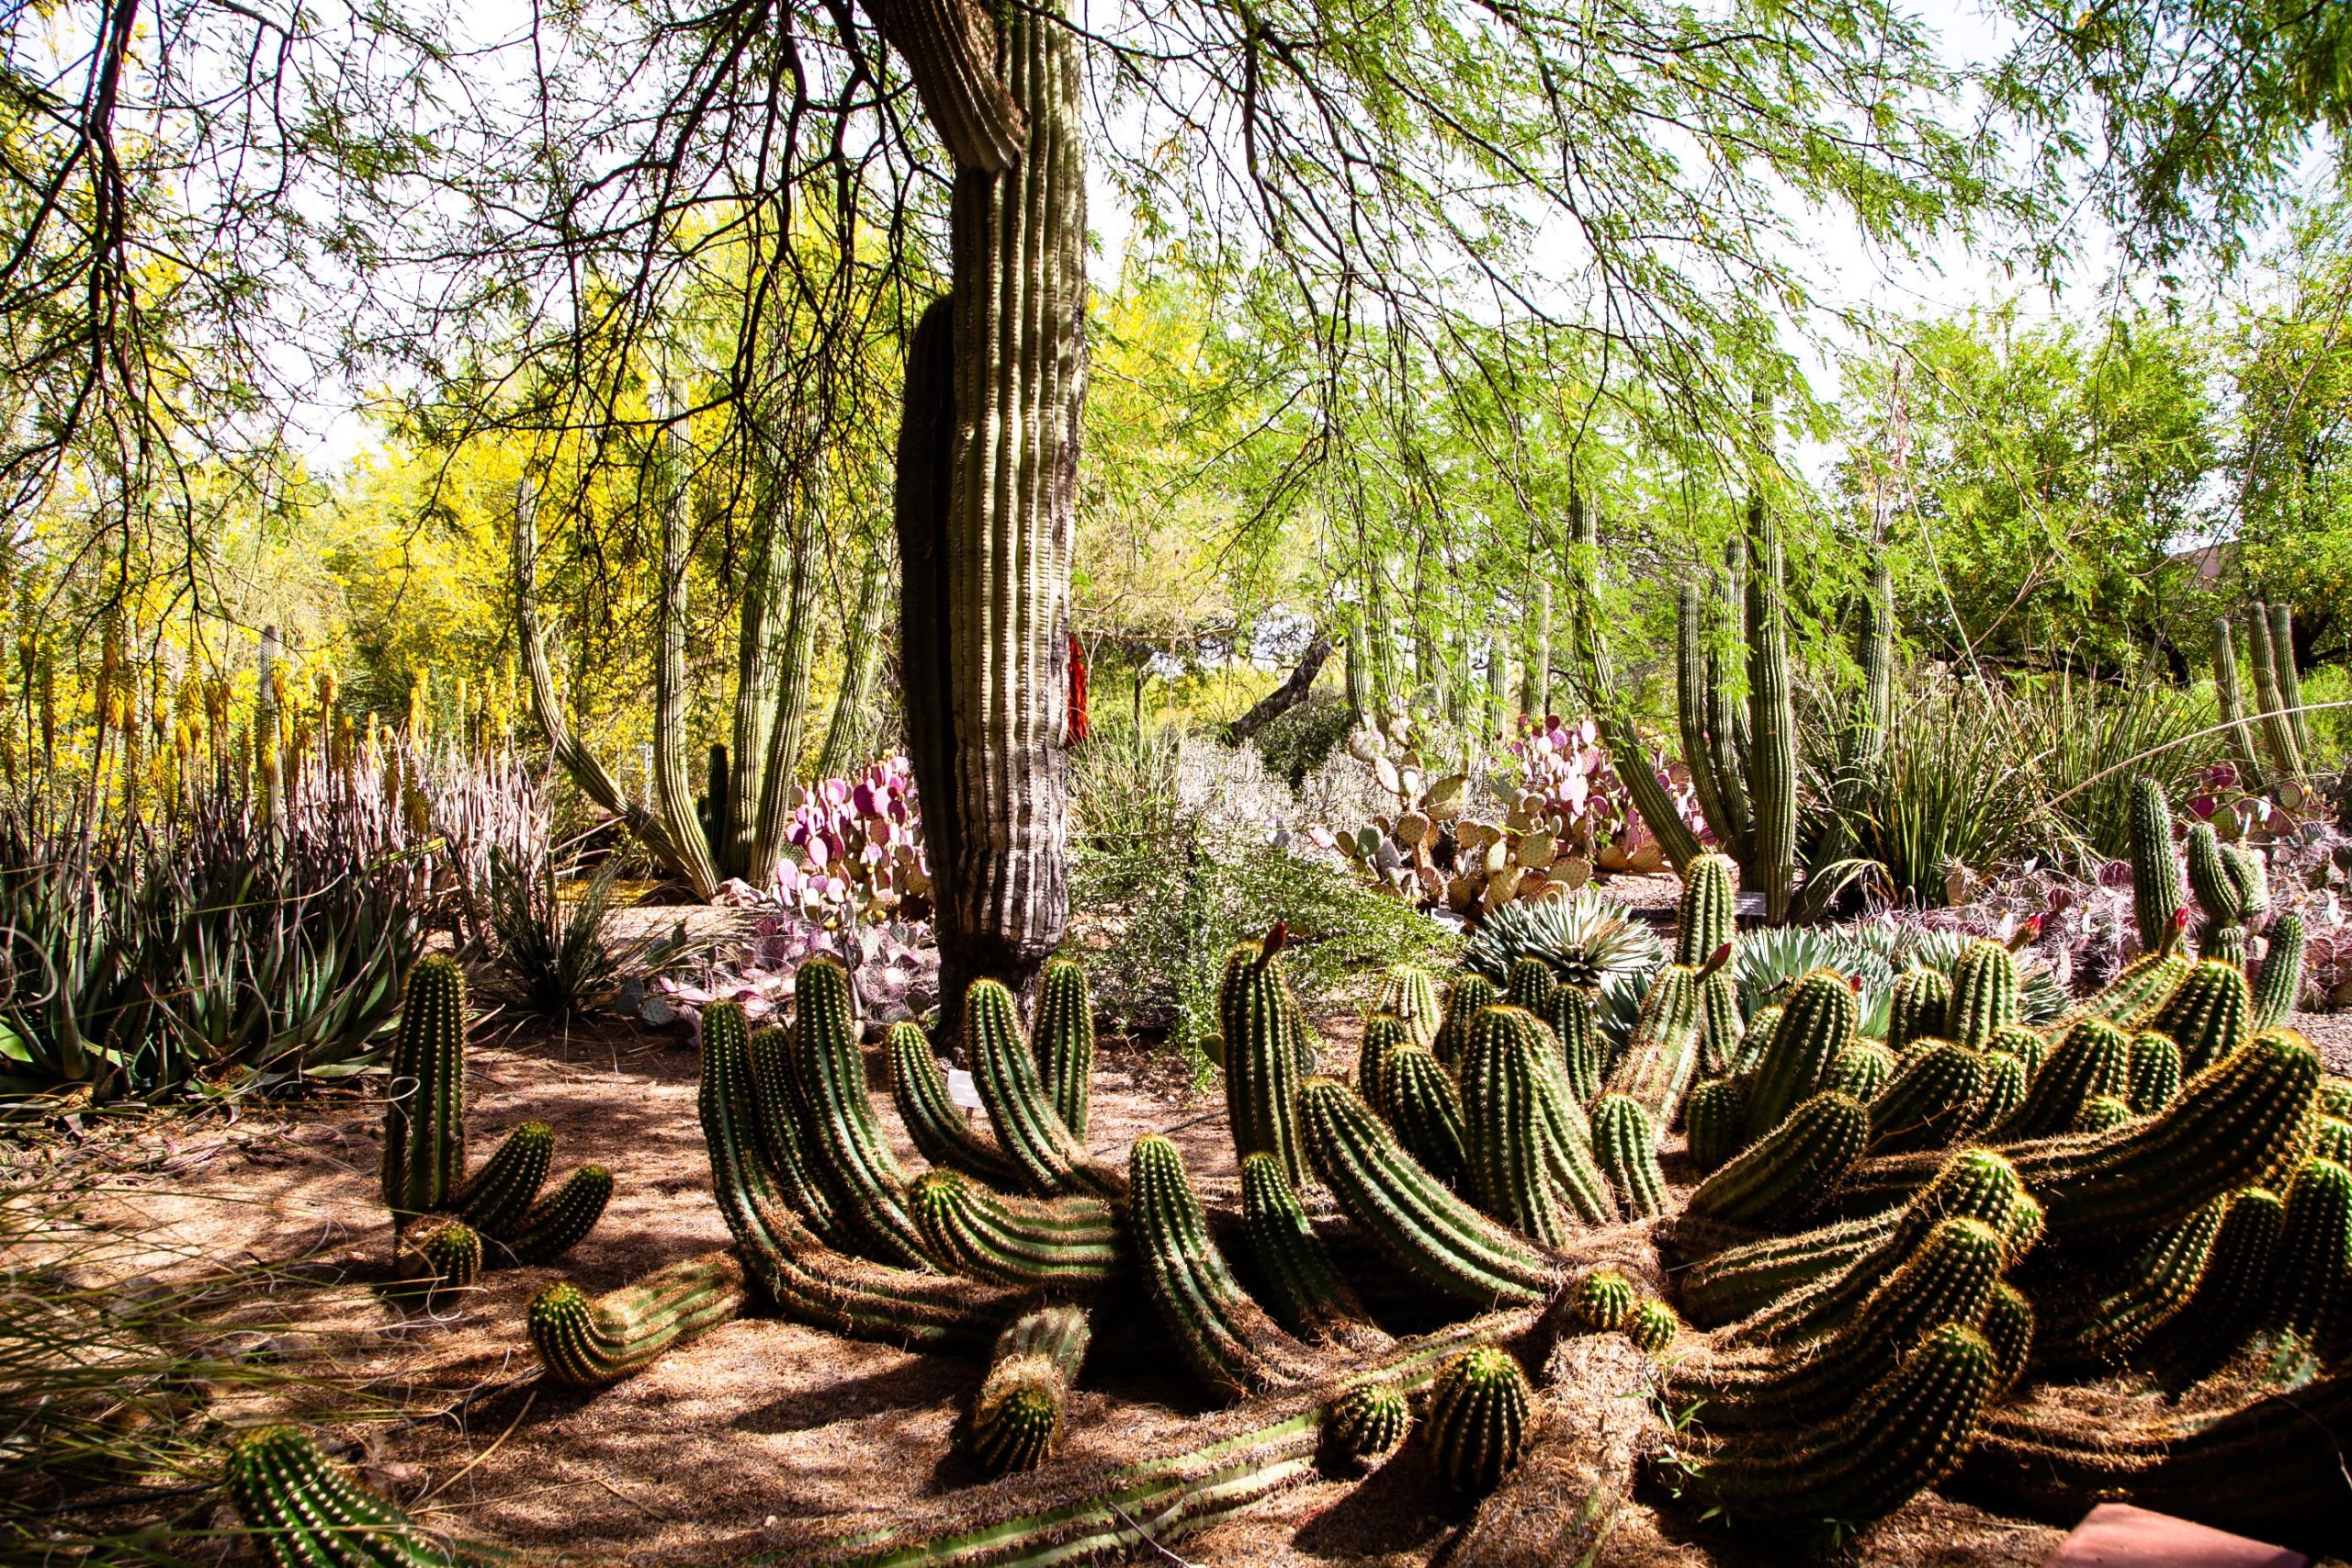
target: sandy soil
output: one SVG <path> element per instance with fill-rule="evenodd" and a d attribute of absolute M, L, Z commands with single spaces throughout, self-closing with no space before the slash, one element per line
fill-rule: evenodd
<path fill-rule="evenodd" d="M 558 1274 L 600 1291 L 725 1242 L 694 1111 L 694 1054 L 681 1038 L 623 1034 L 479 1042 L 470 1057 L 472 1158 L 479 1162 L 514 1122 L 541 1118 L 559 1130 L 558 1174 L 588 1158 L 612 1165 L 621 1182 L 606 1218 L 559 1269 L 501 1269 L 463 1297 L 424 1307 L 385 1288 L 390 1235 L 377 1191 L 379 1109 L 358 1099 L 247 1116 L 233 1127 L 156 1124 L 106 1150 L 115 1174 L 95 1219 L 154 1238 L 157 1255 L 301 1265 L 250 1312 L 260 1352 L 333 1378 L 345 1392 L 306 1416 L 325 1436 L 356 1443 L 367 1478 L 413 1510 L 457 1532 L 589 1560 L 666 1565 L 752 1554 L 785 1522 L 823 1517 L 847 1523 L 976 1480 L 954 1456 L 953 1427 L 979 1375 L 972 1363 L 855 1343 L 772 1319 L 740 1319 L 670 1354 L 639 1377 L 590 1396 L 518 1382 L 532 1364 L 519 1325 L 529 1294 Z M 1429 1562 L 1464 1516 L 1410 1450 L 1365 1482 L 1307 1484 L 1179 1545 L 1193 1563 Z M 1125 1460 L 1166 1450 L 1200 1405 L 1194 1390 L 1165 1375 L 1168 1356 L 1140 1315 L 1103 1327 L 1073 1422 L 1071 1453 Z M 1221 1100 L 1198 1096 L 1164 1060 L 1112 1054 L 1099 1066 L 1094 1143 L 1112 1157 L 1146 1129 L 1172 1134 L 1208 1196 L 1232 1192 L 1235 1176 Z M 1872 1530 L 1856 1547 L 1861 1562 L 2039 1562 L 2059 1535 L 1929 1496 Z M 1621 1529 L 1612 1562 L 1770 1562 L 1644 1507 Z M 1342 1065 L 1353 1055 L 1352 1026 L 1329 1020 L 1328 1042 Z"/>

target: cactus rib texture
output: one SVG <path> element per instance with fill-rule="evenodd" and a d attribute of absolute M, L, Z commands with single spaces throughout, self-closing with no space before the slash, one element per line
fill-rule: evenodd
<path fill-rule="evenodd" d="M 1440 1475 L 1455 1490 L 1478 1495 L 1489 1492 L 1518 1460 L 1527 1439 L 1533 1393 L 1517 1361 L 1498 1348 L 1482 1347 L 1464 1353 L 1441 1373 L 1431 1393 L 1427 1425 Z"/>
<path fill-rule="evenodd" d="M 1317 1366 L 1312 1352 L 1283 1331 L 1236 1282 L 1207 1229 L 1206 1220 L 1174 1145 L 1162 1136 L 1149 1135 L 1136 1140 L 1129 1154 L 1130 1217 L 1136 1247 L 1151 1285 L 1151 1300 L 1187 1367 L 1208 1387 L 1233 1397 L 1294 1385 L 1313 1377 Z"/>
<path fill-rule="evenodd" d="M 310 1437 L 290 1426 L 270 1426 L 244 1433 L 232 1446 L 224 1477 L 228 1495 L 275 1568 L 470 1568 L 485 1560 L 477 1551 L 421 1524 L 335 1464 Z"/>
<path fill-rule="evenodd" d="M 1067 1304 L 1046 1307 L 1020 1317 L 1005 1328 L 994 1347 L 990 1365 L 976 1398 L 970 1426 L 970 1449 L 977 1462 L 992 1475 L 1035 1469 L 1052 1457 L 1061 1442 L 1070 1393 L 1091 1341 L 1091 1324 L 1084 1309 Z"/>
<path fill-rule="evenodd" d="M 468 1005 L 464 972 L 456 960 L 441 953 L 417 959 L 405 980 L 401 1017 L 390 1058 L 391 1079 L 384 1117 L 383 1194 L 398 1225 L 450 1205 L 459 1191 L 465 1172 L 465 1043 Z"/>
<path fill-rule="evenodd" d="M 597 1387 L 614 1383 L 650 1364 L 666 1349 L 731 1320 L 745 1305 L 747 1292 L 742 1265 L 730 1252 L 719 1251 L 672 1265 L 635 1283 L 592 1300 L 568 1280 L 549 1283 L 534 1296 L 526 1313 L 526 1335 L 542 1365 L 556 1382 L 576 1387 Z"/>
<path fill-rule="evenodd" d="M 1047 1096 L 1066 1127 L 1081 1143 L 1088 1136 L 1095 1040 L 1090 985 L 1084 965 L 1072 958 L 1050 958 L 1043 967 L 1035 1017 L 1035 1045 Z"/>
<path fill-rule="evenodd" d="M 886 1037 L 892 1097 L 905 1128 L 920 1152 L 935 1166 L 961 1170 L 1001 1190 L 1026 1186 L 1023 1170 L 974 1128 L 952 1100 L 943 1068 L 922 1028 L 909 1021 L 891 1025 Z"/>
<path fill-rule="evenodd" d="M 1033 1193 L 1047 1197 L 1077 1192 L 1117 1201 L 1125 1195 L 1123 1174 L 1093 1158 L 1063 1122 L 1051 1103 L 1022 1032 L 1012 994 L 998 982 L 985 978 L 973 981 L 966 994 L 963 1026 L 966 1053 L 1001 1145 L 1023 1171 Z M 1227 1039 L 1228 1072 L 1238 1043 Z"/>

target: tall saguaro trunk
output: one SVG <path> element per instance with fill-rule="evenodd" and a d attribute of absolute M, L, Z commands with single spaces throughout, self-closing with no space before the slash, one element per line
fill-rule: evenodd
<path fill-rule="evenodd" d="M 944 1010 L 951 1026 L 968 982 L 985 975 L 1024 991 L 1066 928 L 1066 763 L 1068 587 L 1085 358 L 1084 191 L 1078 107 L 1081 72 L 1074 39 L 1056 9 L 1007 6 L 995 27 L 995 76 L 1018 121 L 1018 154 L 1007 164 L 964 122 L 993 104 L 967 64 L 918 51 L 906 40 L 968 42 L 986 17 L 966 0 L 882 0 L 870 6 L 888 38 L 907 52 L 920 93 L 959 164 L 952 207 L 953 292 L 925 313 L 910 346 L 895 510 L 902 558 L 901 634 L 910 746 L 933 870 Z"/>

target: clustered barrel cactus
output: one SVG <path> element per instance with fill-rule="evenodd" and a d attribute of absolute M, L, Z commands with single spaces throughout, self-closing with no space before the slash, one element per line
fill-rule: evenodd
<path fill-rule="evenodd" d="M 1899 977 L 1884 1038 L 1865 1037 L 1850 976 L 1817 968 L 1743 1022 L 1708 999 L 1738 947 L 1727 858 L 1691 860 L 1678 960 L 1658 969 L 1622 1043 L 1592 1031 L 1593 995 L 1539 963 L 1454 976 L 1439 1006 L 1427 974 L 1389 976 L 1352 1086 L 1333 1075 L 1283 975 L 1281 930 L 1227 956 L 1222 999 L 1239 1191 L 1200 1185 L 1171 1137 L 1135 1138 L 1122 1169 L 1095 1158 L 1069 1122 L 1085 1114 L 1084 970 L 1056 965 L 1029 1031 L 1002 987 L 974 983 L 960 1024 L 989 1115 L 972 1126 L 946 1100 L 930 1043 L 903 1026 L 888 1042 L 894 1089 L 929 1169 L 910 1169 L 881 1135 L 839 971 L 819 960 L 800 972 L 793 1027 L 752 1036 L 732 1003 L 705 1015 L 700 1108 L 717 1195 L 736 1246 L 595 1301 L 558 1283 L 533 1301 L 527 1336 L 554 1378 L 605 1382 L 752 1303 L 820 1328 L 985 1361 L 963 1441 L 988 1481 L 848 1537 L 812 1528 L 781 1561 L 1035 1562 L 1198 1527 L 1321 1467 L 1353 1473 L 1417 1441 L 1442 1483 L 1476 1498 L 1531 1466 L 1561 1523 L 1613 1519 L 1645 1466 L 1702 1515 L 1764 1531 L 1860 1526 L 1950 1475 L 2055 1514 L 2104 1495 L 2150 1499 L 2292 1540 L 2339 1539 L 2346 1510 L 2329 1441 L 2296 1439 L 2296 1420 L 2352 1416 L 2352 1084 L 2326 1077 L 2304 1040 L 2256 1019 L 2257 984 L 2230 957 L 2184 955 L 2177 888 L 2148 957 L 2044 1029 L 2021 1023 L 2019 964 L 2006 943 L 1975 942 L 1936 978 Z M 1144 1314 L 1221 1411 L 1173 1450 L 1121 1469 L 1060 1459 L 1089 1341 L 1109 1311 Z M 432 1540 L 284 1434 L 249 1439 L 232 1469 L 236 1498 L 289 1565 L 343 1529 L 390 1531 L 431 1562 Z M 1564 1358 L 1573 1346 L 1612 1347 L 1658 1394 L 1641 1441 L 1589 1448 L 1600 1414 Z M 2150 1428 L 2076 1385 L 2120 1377 L 2184 1390 L 2233 1363 L 2290 1386 L 2222 1384 Z M 1430 1331 L 1401 1337 L 1386 1319 L 1398 1303 Z"/>

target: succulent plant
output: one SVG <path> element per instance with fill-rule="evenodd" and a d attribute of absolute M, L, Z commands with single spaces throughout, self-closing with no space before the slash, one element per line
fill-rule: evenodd
<path fill-rule="evenodd" d="M 242 1434 L 231 1448 L 224 1483 L 230 1498 L 275 1568 L 343 1568 L 362 1562 L 380 1568 L 459 1568 L 483 1560 L 475 1550 L 423 1525 L 334 1463 L 312 1438 L 290 1426 L 270 1426 Z"/>
<path fill-rule="evenodd" d="M 1091 1323 L 1084 1308 L 1056 1304 L 1025 1314 L 1008 1325 L 997 1340 L 987 1372 L 975 1401 L 970 1425 L 970 1448 L 977 1463 L 994 1475 L 1035 1469 L 1054 1455 L 1061 1442 L 1070 1394 L 1091 1341 Z"/>
<path fill-rule="evenodd" d="M 1279 921 L 1261 942 L 1239 944 L 1227 954 L 1217 1005 L 1225 1051 L 1227 1102 L 1238 1152 L 1274 1154 L 1294 1183 L 1306 1179 L 1306 1166 L 1300 1144 L 1295 1102 L 1299 1079 L 1314 1071 L 1314 1050 L 1303 1012 L 1289 987 L 1280 960 L 1286 931 Z"/>
<path fill-rule="evenodd" d="M 1426 1427 L 1441 1476 L 1456 1491 L 1474 1494 L 1487 1493 L 1516 1462 L 1526 1441 L 1532 1413 L 1532 1391 L 1516 1360 L 1501 1349 L 1484 1346 L 1462 1356 L 1442 1371 L 1431 1393 Z"/>
<path fill-rule="evenodd" d="M 1361 1470 L 1385 1459 L 1402 1446 L 1411 1426 L 1411 1405 L 1404 1392 L 1391 1382 L 1374 1379 L 1351 1389 L 1333 1403 L 1327 1419 L 1326 1444 L 1328 1452 L 1343 1466 Z"/>
<path fill-rule="evenodd" d="M 733 1319 L 748 1297 L 743 1269 L 731 1253 L 719 1251 L 667 1267 L 630 1285 L 593 1300 L 569 1281 L 550 1282 L 533 1296 L 526 1314 L 526 1335 L 542 1366 L 555 1382 L 575 1387 L 597 1387 L 616 1382 L 648 1365 L 668 1348 Z"/>
<path fill-rule="evenodd" d="M 1569 896 L 1515 904 L 1489 916 L 1464 946 L 1464 966 L 1499 986 L 1508 980 L 1513 963 L 1532 956 L 1549 964 L 1559 981 L 1595 991 L 1623 991 L 1638 998 L 1667 956 L 1665 945 L 1650 928 L 1623 902 L 1588 886 Z"/>

